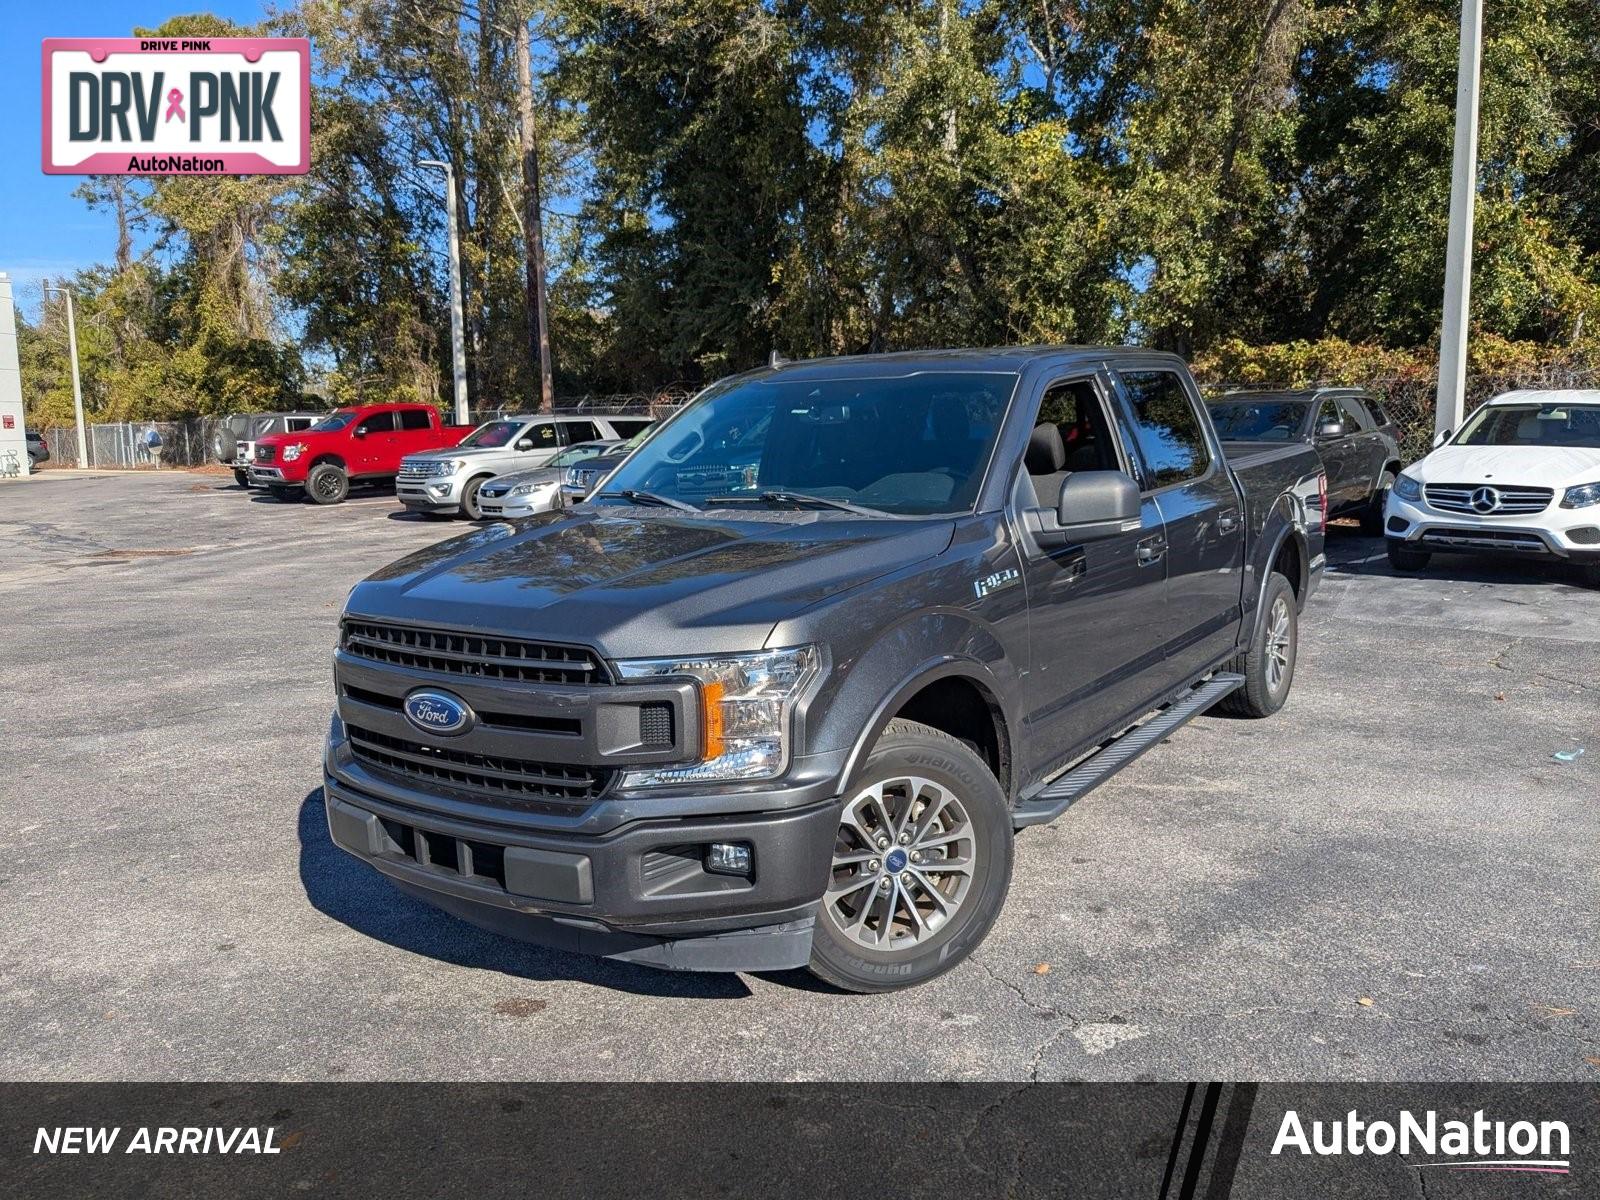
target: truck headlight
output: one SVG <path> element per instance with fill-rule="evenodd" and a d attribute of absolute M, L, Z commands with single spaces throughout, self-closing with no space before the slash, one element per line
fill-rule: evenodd
<path fill-rule="evenodd" d="M 1574 509 L 1592 506 L 1600 503 L 1600 481 L 1567 488 L 1560 507 Z"/>
<path fill-rule="evenodd" d="M 792 748 L 793 705 L 817 670 L 818 656 L 814 646 L 805 646 L 746 654 L 673 659 L 631 660 L 616 664 L 623 679 L 650 679 L 668 676 L 688 676 L 700 681 L 703 745 L 700 760 L 694 764 L 630 770 L 621 782 L 624 788 L 688 783 L 761 780 L 777 776 L 787 767 Z"/>
<path fill-rule="evenodd" d="M 1402 472 L 1396 479 L 1392 487 L 1392 491 L 1398 498 L 1408 501 L 1416 501 L 1422 499 L 1422 484 L 1416 479 Z"/>
<path fill-rule="evenodd" d="M 292 444 L 284 448 L 282 455 L 282 460 L 286 462 L 291 462 L 295 461 L 299 458 L 306 448 L 304 444 Z"/>

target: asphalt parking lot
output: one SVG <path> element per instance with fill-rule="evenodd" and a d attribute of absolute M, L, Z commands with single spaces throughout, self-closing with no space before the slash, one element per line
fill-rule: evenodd
<path fill-rule="evenodd" d="M 467 528 L 403 517 L 391 496 L 367 496 L 330 510 L 251 498 L 225 477 L 174 472 L 80 477 L 50 472 L 0 487 L 0 598 L 5 759 L 0 803 L 0 1076 L 10 1079 L 884 1079 L 1593 1080 L 1600 1077 L 1600 919 L 1594 866 L 1600 823 L 1600 597 L 1553 570 L 1442 559 L 1423 577 L 1395 578 L 1377 542 L 1335 530 L 1329 576 L 1304 618 L 1300 666 L 1289 708 L 1266 723 L 1202 718 L 1049 827 L 1022 834 L 1009 904 L 977 958 L 920 990 L 872 998 L 830 994 L 802 976 L 675 976 L 532 948 L 479 932 L 407 898 L 331 846 L 321 816 L 319 751 L 331 703 L 330 662 L 338 610 L 351 583 L 400 554 Z M 1581 746 L 1589 753 L 1569 764 L 1551 754 Z"/>

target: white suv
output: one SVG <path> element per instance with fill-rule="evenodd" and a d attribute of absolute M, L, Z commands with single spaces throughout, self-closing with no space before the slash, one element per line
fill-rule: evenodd
<path fill-rule="evenodd" d="M 1578 565 L 1589 583 L 1600 587 L 1600 390 L 1526 391 L 1502 394 L 1476 411 L 1453 437 L 1446 434 L 1432 452 L 1400 473 L 1389 493 L 1384 524 L 1389 560 L 1398 570 L 1415 571 L 1425 567 L 1434 551 L 1562 559 Z"/>
<path fill-rule="evenodd" d="M 482 516 L 477 495 L 484 484 L 497 475 L 544 466 L 564 447 L 597 440 L 622 440 L 650 423 L 650 417 L 545 415 L 539 416 L 510 416 L 485 422 L 454 447 L 404 457 L 396 481 L 397 497 L 408 510 L 431 514 L 460 514 L 475 520 Z"/>

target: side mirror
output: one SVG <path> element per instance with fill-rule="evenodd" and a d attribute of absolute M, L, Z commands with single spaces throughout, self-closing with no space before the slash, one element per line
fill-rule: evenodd
<path fill-rule="evenodd" d="M 535 446 L 531 438 L 523 438 L 516 441 L 514 449 L 520 452 L 532 450 Z"/>
<path fill-rule="evenodd" d="M 1436 433 L 1432 441 L 1432 448 L 1437 449 L 1446 443 L 1452 435 L 1453 431 L 1448 429 Z"/>
<path fill-rule="evenodd" d="M 353 431 L 352 436 L 356 438 L 364 438 L 369 431 L 366 425 L 358 425 Z"/>
<path fill-rule="evenodd" d="M 1316 435 L 1319 439 L 1328 439 L 1340 437 L 1345 433 L 1345 427 L 1343 423 L 1335 420 L 1322 422 L 1318 424 Z"/>
<path fill-rule="evenodd" d="M 1074 472 L 1063 481 L 1055 511 L 1035 510 L 1039 518 L 1037 525 L 1030 521 L 1035 540 L 1042 546 L 1056 546 L 1110 537 L 1137 527 L 1141 516 L 1141 496 L 1137 483 L 1124 472 L 1111 470 Z"/>

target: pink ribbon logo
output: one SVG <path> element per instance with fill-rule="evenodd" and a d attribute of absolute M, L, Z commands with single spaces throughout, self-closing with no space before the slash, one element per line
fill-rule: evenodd
<path fill-rule="evenodd" d="M 164 122 L 169 122 L 175 117 L 181 121 L 187 120 L 182 106 L 183 94 L 179 88 L 173 88 L 168 95 L 169 105 L 165 115 Z"/>

